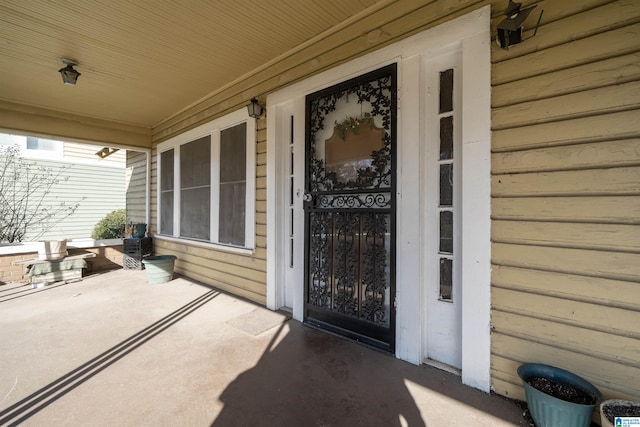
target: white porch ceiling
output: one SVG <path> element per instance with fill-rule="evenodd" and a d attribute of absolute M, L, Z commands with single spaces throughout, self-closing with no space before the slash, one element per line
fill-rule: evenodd
<path fill-rule="evenodd" d="M 29 105 L 113 121 L 152 126 L 218 89 L 346 20 L 383 0 L 49 0 L 0 0 L 0 100 Z M 82 73 L 75 87 L 63 85 L 58 69 L 63 68 L 62 57 L 76 60 L 80 63 L 75 69 Z"/>

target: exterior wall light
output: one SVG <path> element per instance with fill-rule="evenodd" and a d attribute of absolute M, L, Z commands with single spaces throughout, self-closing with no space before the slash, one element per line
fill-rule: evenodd
<path fill-rule="evenodd" d="M 115 148 L 105 147 L 95 153 L 100 159 L 103 159 L 113 154 L 119 150 L 120 149 Z"/>
<path fill-rule="evenodd" d="M 516 3 L 510 0 L 504 15 L 508 17 L 497 25 L 497 36 L 496 40 L 499 46 L 503 49 L 508 49 L 510 46 L 518 44 L 526 39 L 522 39 L 523 26 L 524 22 L 532 11 L 537 5 L 532 6 L 521 10 L 521 3 Z M 529 38 L 535 36 L 542 17 L 542 10 L 541 12 L 533 34 Z"/>
<path fill-rule="evenodd" d="M 263 111 L 263 107 L 262 106 L 256 98 L 252 98 L 247 106 L 248 111 L 248 115 L 253 118 L 258 118 L 262 115 Z"/>
<path fill-rule="evenodd" d="M 77 79 L 81 74 L 72 67 L 78 65 L 78 62 L 70 59 L 62 58 L 62 62 L 66 64 L 66 67 L 60 69 L 59 71 L 62 77 L 64 84 L 69 85 L 76 85 Z"/>

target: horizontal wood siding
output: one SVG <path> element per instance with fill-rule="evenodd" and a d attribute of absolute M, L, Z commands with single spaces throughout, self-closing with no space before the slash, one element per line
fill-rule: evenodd
<path fill-rule="evenodd" d="M 126 195 L 126 214 L 128 222 L 137 223 L 144 223 L 146 220 L 146 206 L 147 184 L 147 154 L 143 152 L 139 152 L 127 150 L 126 155 L 125 187 Z"/>
<path fill-rule="evenodd" d="M 77 143 L 69 142 L 64 142 L 64 152 L 65 160 L 73 162 L 87 162 L 103 166 L 109 166 L 121 168 L 125 168 L 126 158 L 126 150 L 119 150 L 112 154 L 104 158 L 97 157 L 96 153 L 106 147 L 104 146 L 100 146 Z"/>
<path fill-rule="evenodd" d="M 266 118 L 262 118 L 257 121 L 256 168 L 256 212 L 255 216 L 256 246 L 254 253 L 249 255 L 241 254 L 221 249 L 204 248 L 184 242 L 177 243 L 159 239 L 154 239 L 154 253 L 159 254 L 169 254 L 176 255 L 177 259 L 175 268 L 177 273 L 182 274 L 217 288 L 262 304 L 266 304 L 266 134 L 265 130 Z M 152 164 L 152 227 L 157 230 L 157 157 L 154 149 Z"/>
<path fill-rule="evenodd" d="M 508 50 L 500 50 L 492 39 L 492 387 L 497 393 L 523 399 L 523 391 L 515 369 L 522 362 L 543 362 L 565 367 L 593 381 L 607 396 L 640 399 L 639 371 L 640 256 L 638 245 L 640 219 L 640 3 L 634 0 L 571 0 L 550 2 L 524 1 L 525 5 L 539 3 L 533 17 L 544 8 L 543 20 L 536 36 Z M 245 105 L 252 96 L 263 98 L 275 90 L 487 5 L 492 4 L 492 35 L 503 16 L 506 0 L 427 1 L 391 2 L 355 22 L 331 32 L 237 80 L 154 127 L 153 145 Z M 260 119 L 257 153 L 256 231 L 257 251 L 251 256 L 156 240 L 156 252 L 178 254 L 178 272 L 256 301 L 264 302 L 266 253 L 266 162 L 265 121 Z M 151 178 L 152 222 L 157 221 L 157 169 L 154 149 Z"/>
<path fill-rule="evenodd" d="M 583 2 L 577 0 L 539 4 L 546 11 L 536 37 L 506 51 L 492 48 L 492 265 L 492 388 L 499 394 L 524 400 L 524 393 L 515 369 L 523 362 L 541 362 L 565 368 L 593 382 L 607 397 L 640 400 L 640 274 L 640 2 L 632 1 Z M 556 10 L 553 18 L 547 15 L 548 6 Z"/>
<path fill-rule="evenodd" d="M 85 164 L 72 164 L 61 162 L 39 160 L 33 162 L 59 174 L 60 179 L 42 199 L 44 206 L 55 207 L 63 203 L 67 206 L 79 205 L 73 214 L 57 224 L 43 235 L 35 231 L 27 234 L 25 241 L 29 241 L 49 239 L 65 239 L 86 238 L 90 237 L 95 225 L 111 211 L 125 207 L 124 177 L 124 169 Z M 31 206 L 41 199 L 37 191 L 33 196 Z"/>

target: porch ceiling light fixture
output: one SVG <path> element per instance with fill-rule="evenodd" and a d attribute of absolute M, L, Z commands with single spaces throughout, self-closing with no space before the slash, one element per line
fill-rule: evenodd
<path fill-rule="evenodd" d="M 263 111 L 263 107 L 262 106 L 256 98 L 252 98 L 247 106 L 248 111 L 248 115 L 253 118 L 258 118 L 262 115 Z"/>
<path fill-rule="evenodd" d="M 59 71 L 62 77 L 64 84 L 69 85 L 76 85 L 77 79 L 81 74 L 72 67 L 79 65 L 77 61 L 70 59 L 62 58 L 62 62 L 66 64 L 66 67 L 60 69 Z"/>
<path fill-rule="evenodd" d="M 504 14 L 507 18 L 498 24 L 497 29 L 497 36 L 496 40 L 499 46 L 503 49 L 507 50 L 510 46 L 518 44 L 536 35 L 542 16 L 543 10 L 540 14 L 534 31 L 532 35 L 526 39 L 522 39 L 523 26 L 524 22 L 532 11 L 537 5 L 532 6 L 527 8 L 521 9 L 521 3 L 516 3 L 510 0 Z"/>

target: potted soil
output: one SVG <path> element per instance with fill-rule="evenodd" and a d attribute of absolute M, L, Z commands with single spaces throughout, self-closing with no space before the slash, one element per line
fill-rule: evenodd
<path fill-rule="evenodd" d="M 600 404 L 601 423 L 602 427 L 615 427 L 615 419 L 619 417 L 635 417 L 640 418 L 640 402 L 636 402 L 624 400 L 606 400 Z"/>
<path fill-rule="evenodd" d="M 603 399 L 600 391 L 586 380 L 572 373 L 556 367 L 540 364 L 531 363 L 520 366 L 517 372 L 523 383 L 527 404 L 537 427 L 589 427 L 595 406 Z"/>

